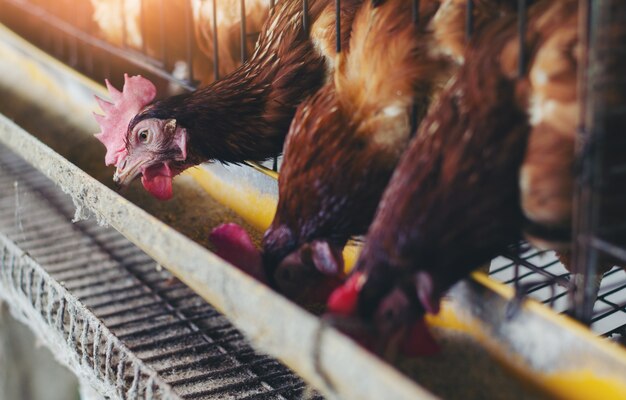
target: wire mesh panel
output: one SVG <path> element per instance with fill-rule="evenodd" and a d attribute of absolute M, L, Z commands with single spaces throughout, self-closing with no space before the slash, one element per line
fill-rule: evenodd
<path fill-rule="evenodd" d="M 570 295 L 571 283 L 571 274 L 562 264 L 555 253 L 551 251 L 540 251 L 533 248 L 528 248 L 520 254 L 503 256 L 493 259 L 490 268 L 489 275 L 493 278 L 515 288 L 561 313 L 568 313 L 572 312 Z M 622 342 L 626 336 L 626 272 L 618 267 L 614 267 L 603 275 L 597 299 L 590 319 L 591 329 L 597 334 L 613 338 Z"/>

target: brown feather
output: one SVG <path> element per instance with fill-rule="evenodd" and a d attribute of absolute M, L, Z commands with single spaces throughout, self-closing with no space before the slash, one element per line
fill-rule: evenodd
<path fill-rule="evenodd" d="M 419 297 L 425 310 L 436 304 L 444 291 L 471 271 L 520 239 L 524 220 L 520 203 L 519 172 L 525 156 L 530 127 L 526 112 L 531 86 L 527 80 L 516 78 L 519 53 L 515 15 L 504 15 L 476 33 L 465 54 L 465 63 L 432 107 L 420 127 L 416 138 L 402 158 L 383 197 L 356 268 L 366 276 L 359 302 L 361 315 L 372 317 L 382 299 L 397 285 L 414 298 Z M 577 8 L 575 0 L 555 2 L 544 0 L 531 7 L 528 16 L 527 50 L 531 60 L 535 60 L 540 49 Z M 425 272 L 432 280 L 427 293 L 419 293 L 425 285 L 417 284 Z"/>
<path fill-rule="evenodd" d="M 428 47 L 432 45 L 431 33 L 425 27 L 437 8 L 437 1 L 421 1 L 421 11 L 423 18 L 418 27 L 411 22 L 411 4 L 403 0 L 387 0 L 375 9 L 368 0 L 356 15 L 348 50 L 338 56 L 334 82 L 329 82 L 309 100 L 300 106 L 293 121 L 285 145 L 285 156 L 279 180 L 279 201 L 276 216 L 264 239 L 265 260 L 271 274 L 283 258 L 300 247 L 314 240 L 326 240 L 336 249 L 341 249 L 350 237 L 364 233 L 372 219 L 376 206 L 402 151 L 406 148 L 410 135 L 410 111 L 415 97 L 419 104 L 427 104 L 439 83 L 447 73 L 447 62 L 439 57 L 431 57 Z"/>
<path fill-rule="evenodd" d="M 191 165 L 210 160 L 216 160 L 226 163 L 239 163 L 246 160 L 261 161 L 280 154 L 285 136 L 298 104 L 320 88 L 325 81 L 328 67 L 323 54 L 317 52 L 313 43 L 320 40 L 327 41 L 329 37 L 311 38 L 303 28 L 301 3 L 297 1 L 284 1 L 278 3 L 270 17 L 263 26 L 256 49 L 248 61 L 232 73 L 209 85 L 193 92 L 156 101 L 135 117 L 129 130 L 144 119 L 155 118 L 164 120 L 173 119 L 188 133 L 188 158 L 185 165 L 179 165 L 183 169 Z M 335 8 L 332 0 L 310 0 L 308 14 L 310 22 L 314 22 L 323 14 Z M 348 23 L 361 0 L 350 0 L 341 3 Z M 342 41 L 348 42 L 349 25 L 343 31 Z"/>

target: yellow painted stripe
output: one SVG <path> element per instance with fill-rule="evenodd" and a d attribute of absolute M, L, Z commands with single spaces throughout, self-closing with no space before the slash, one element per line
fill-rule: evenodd
<path fill-rule="evenodd" d="M 225 180 L 208 170 L 201 168 L 190 168 L 185 172 L 191 176 L 198 182 L 200 186 L 219 202 L 230 208 L 238 214 L 254 227 L 260 231 L 265 231 L 274 218 L 277 202 L 273 196 L 268 195 L 264 195 L 249 187 L 229 181 Z"/>
<path fill-rule="evenodd" d="M 493 356 L 495 360 L 515 376 L 539 390 L 559 399 L 584 400 L 594 399 L 611 400 L 626 400 L 626 377 L 622 379 L 600 375 L 596 372 L 588 369 L 576 369 L 577 365 L 570 365 L 571 369 L 557 371 L 550 373 L 541 373 L 534 370 L 520 358 L 513 356 L 486 334 L 478 320 L 460 319 L 449 302 L 444 300 L 439 315 L 426 315 L 426 321 L 429 326 L 462 332 L 474 338 Z M 622 356 L 616 353 L 623 351 L 619 346 L 608 343 L 594 336 L 585 327 L 584 331 L 580 326 L 575 328 L 577 332 L 582 330 L 594 344 L 600 347 L 609 346 L 613 356 Z M 555 321 L 561 325 L 564 321 L 571 322 L 568 318 L 558 315 L 543 305 L 536 303 L 536 307 L 531 305 L 532 301 L 526 301 L 523 306 L 533 308 L 533 312 L 543 309 L 540 314 L 553 314 L 562 321 Z M 480 280 L 488 279 L 491 283 L 495 283 L 481 273 Z M 564 329 L 574 329 L 570 324 L 565 324 Z"/>
<path fill-rule="evenodd" d="M 343 254 L 345 266 L 345 273 L 349 273 L 352 269 L 357 260 L 361 250 L 362 245 L 358 244 L 348 244 L 344 249 Z"/>
<path fill-rule="evenodd" d="M 618 399 L 622 400 L 626 399 L 626 382 L 604 377 L 600 377 L 592 371 L 588 370 L 580 371 L 565 371 L 538 377 L 547 388 L 554 388 L 559 398 L 566 400 L 585 400 L 596 399 L 609 400 Z"/>
<path fill-rule="evenodd" d="M 597 349 L 618 359 L 622 363 L 626 365 L 626 349 L 615 345 L 607 341 L 598 338 L 588 327 L 577 321 L 564 315 L 558 314 L 548 307 L 532 299 L 528 299 L 523 303 L 523 307 L 527 308 L 535 314 L 563 328 L 573 332 L 580 336 L 584 340 L 592 342 Z M 474 272 L 471 277 L 480 284 L 497 293 L 506 299 L 511 299 L 514 295 L 513 288 L 507 286 L 490 278 L 483 273 L 478 272 Z"/>
<path fill-rule="evenodd" d="M 219 202 L 230 208 L 242 217 L 247 222 L 260 231 L 265 231 L 271 223 L 274 217 L 277 204 L 277 200 L 273 196 L 261 194 L 253 188 L 227 181 L 219 177 L 208 170 L 201 168 L 191 168 L 185 172 L 194 178 L 205 191 Z M 345 266 L 345 272 L 349 272 L 352 268 L 358 257 L 361 246 L 360 244 L 349 244 L 344 250 L 343 254 Z"/>

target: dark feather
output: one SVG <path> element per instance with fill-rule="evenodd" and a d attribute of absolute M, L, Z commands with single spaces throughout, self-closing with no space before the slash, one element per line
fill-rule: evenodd
<path fill-rule="evenodd" d="M 264 26 L 254 53 L 248 61 L 234 72 L 208 86 L 192 92 L 156 101 L 131 122 L 129 131 L 140 121 L 148 118 L 175 119 L 179 125 L 187 129 L 189 137 L 189 161 L 196 163 L 213 159 L 226 163 L 239 163 L 245 160 L 262 161 L 280 154 L 285 136 L 297 105 L 314 92 L 325 82 L 326 66 L 323 55 L 316 51 L 301 23 L 302 10 L 298 1 L 281 1 Z M 325 8 L 333 6 L 332 0 L 314 0 L 309 2 L 309 19 L 314 22 Z M 354 7 L 354 0 L 346 2 L 345 8 Z M 349 38 L 345 33 L 342 38 L 346 42 Z"/>

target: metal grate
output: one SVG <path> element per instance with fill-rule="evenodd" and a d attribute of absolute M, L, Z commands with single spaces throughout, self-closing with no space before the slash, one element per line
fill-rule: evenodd
<path fill-rule="evenodd" d="M 247 399 L 277 399 L 300 398 L 307 392 L 313 399 L 320 396 L 308 390 L 304 382 L 276 360 L 255 352 L 236 329 L 221 315 L 190 289 L 163 269 L 115 230 L 97 225 L 94 221 L 71 222 L 75 207 L 54 184 L 15 155 L 0 146 L 0 293 L 0 298 L 12 299 L 9 303 L 50 344 L 52 349 L 64 348 L 63 355 L 71 368 L 103 393 L 114 398 Z"/>
<path fill-rule="evenodd" d="M 570 306 L 569 288 L 571 274 L 558 259 L 555 253 L 551 251 L 539 251 L 533 248 L 529 248 L 517 256 L 509 255 L 499 257 L 493 260 L 490 267 L 489 276 L 510 286 L 523 291 L 531 297 L 551 307 L 556 311 L 562 313 L 571 313 Z M 591 323 L 591 329 L 597 334 L 609 337 L 619 335 L 619 339 L 626 336 L 626 272 L 617 266 L 604 274 L 600 288 L 599 295 L 592 314 Z"/>
<path fill-rule="evenodd" d="M 160 82 L 159 88 L 167 93 L 182 89 L 191 90 L 197 87 L 201 79 L 208 82 L 219 77 L 220 64 L 217 23 L 217 12 L 225 4 L 212 0 L 130 0 L 111 2 L 120 5 L 139 4 L 137 25 L 141 39 L 139 45 L 132 40 L 132 27 L 125 7 L 119 7 L 122 37 L 117 43 L 102 36 L 95 20 L 77 16 L 94 15 L 96 0 L 69 1 L 35 0 L 0 0 L 0 21 L 22 34 L 32 42 L 73 67 L 98 81 L 108 78 L 121 79 L 123 72 L 141 72 Z M 568 309 L 567 287 L 572 287 L 567 272 L 551 253 L 539 253 L 530 250 L 520 255 L 512 255 L 494 260 L 490 275 L 512 286 L 526 290 L 533 296 L 561 311 Z M 597 333 L 607 335 L 623 330 L 626 324 L 623 295 L 624 273 L 614 269 L 606 274 L 592 317 L 576 314 L 583 320 L 588 319 Z M 594 250 L 623 256 L 626 250 L 599 235 L 609 227 L 604 220 L 604 226 L 596 226 L 587 241 Z M 228 3 L 239 6 L 240 16 L 240 63 L 247 58 L 246 46 L 259 34 L 246 25 L 246 1 Z M 591 175 L 609 177 L 611 182 L 618 182 L 612 187 L 623 186 L 624 164 L 611 160 L 613 164 L 604 166 L 603 172 L 598 169 Z M 528 0 L 518 0 L 520 44 L 523 49 Z M 599 146 L 593 146 L 595 152 L 585 151 L 587 173 L 600 165 Z M 212 10 L 212 18 L 203 25 L 192 16 L 199 6 L 208 7 Z M 166 26 L 179 26 L 177 50 L 166 39 Z M 467 35 L 471 37 L 473 21 L 472 17 L 473 1 L 468 1 Z M 521 76 L 526 70 L 527 54 L 522 53 L 518 68 Z M 197 68 L 199 60 L 212 67 L 213 75 Z M 626 230 L 626 225 L 611 228 L 613 236 Z M 581 215 L 591 208 L 586 202 L 578 206 Z M 415 21 L 419 20 L 417 0 L 413 0 Z M 277 171 L 280 163 L 276 159 L 267 166 Z M 179 7 L 180 13 L 166 12 L 165 7 Z M 182 61 L 187 66 L 182 76 L 177 68 Z M 582 11 L 590 7 L 589 0 L 581 0 Z M 148 30 L 153 20 L 160 28 L 155 31 Z M 620 143 L 609 144 L 602 142 L 606 148 L 618 148 Z M 580 26 L 591 27 L 593 19 L 589 18 Z M 593 260 L 585 260 L 584 265 L 593 270 Z M 623 107 L 614 115 L 617 119 L 623 112 Z M 599 201 L 597 196 L 584 202 Z M 269 0 L 268 7 L 273 7 L 275 2 Z M 307 0 L 302 0 L 303 7 L 307 8 Z M 599 7 L 594 15 L 601 16 Z M 308 23 L 305 12 L 303 23 Z M 595 22 L 597 28 L 605 25 Z M 588 187 L 593 182 L 585 181 Z"/>

